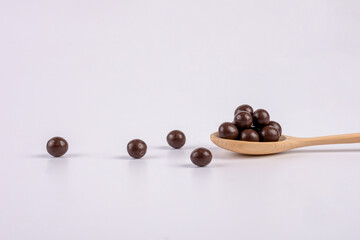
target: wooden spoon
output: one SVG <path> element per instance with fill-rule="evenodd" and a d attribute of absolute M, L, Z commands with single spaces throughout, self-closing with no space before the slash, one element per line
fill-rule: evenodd
<path fill-rule="evenodd" d="M 223 139 L 219 137 L 218 132 L 216 132 L 210 135 L 211 141 L 216 145 L 224 149 L 243 154 L 252 155 L 264 155 L 278 153 L 292 149 L 303 147 L 316 145 L 337 144 L 356 143 L 360 143 L 360 133 L 355 133 L 338 135 L 324 136 L 320 137 L 302 138 L 283 135 L 279 138 L 281 139 L 277 142 L 254 142 L 234 140 Z"/>

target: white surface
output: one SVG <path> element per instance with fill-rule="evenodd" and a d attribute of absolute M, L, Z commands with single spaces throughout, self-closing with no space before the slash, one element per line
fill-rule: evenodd
<path fill-rule="evenodd" d="M 246 103 L 268 109 L 273 119 L 281 122 L 285 134 L 297 136 L 313 136 L 355 132 L 360 132 L 359 110 L 360 6 L 359 1 L 121 1 L 12 1 L 0 3 L 0 107 L 2 111 L 0 122 L 0 239 L 241 239 L 359 239 L 360 203 L 360 144 L 309 148 L 272 156 L 258 157 L 240 156 L 217 148 L 210 143 L 209 136 L 224 121 L 231 121 L 233 111 L 238 104 Z M 46 140 L 57 135 L 65 137 L 70 145 L 69 153 L 62 159 L 49 158 L 45 150 Z M 190 163 L 189 156 L 192 149 L 202 146 L 210 148 L 214 156 L 212 164 L 205 168 L 196 168 Z M 127 157 L 126 143 L 133 138 L 141 138 L 148 143 L 148 153 L 144 159 L 132 160 Z M 184 150 L 171 150 L 165 142 L 166 135 L 172 128 L 185 131 L 188 141 Z"/>

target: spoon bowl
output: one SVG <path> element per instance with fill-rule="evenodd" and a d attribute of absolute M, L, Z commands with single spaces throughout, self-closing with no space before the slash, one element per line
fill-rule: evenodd
<path fill-rule="evenodd" d="M 218 132 L 210 134 L 210 138 L 213 143 L 221 148 L 238 153 L 249 155 L 265 155 L 278 153 L 297 148 L 316 145 L 336 144 L 355 143 L 360 143 L 360 133 L 354 133 L 348 134 L 336 135 L 317 137 L 305 138 L 295 137 L 284 135 L 280 137 L 279 141 L 275 142 L 253 142 L 236 140 L 232 140 L 220 138 Z"/>

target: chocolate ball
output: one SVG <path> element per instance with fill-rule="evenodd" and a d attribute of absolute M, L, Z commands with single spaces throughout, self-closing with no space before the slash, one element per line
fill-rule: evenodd
<path fill-rule="evenodd" d="M 237 107 L 234 113 L 234 115 L 235 115 L 241 111 L 245 111 L 251 113 L 249 114 L 253 114 L 253 109 L 250 105 L 246 104 L 242 104 L 244 105 L 239 105 L 241 106 Z"/>
<path fill-rule="evenodd" d="M 170 146 L 176 149 L 178 149 L 184 146 L 186 141 L 186 139 L 185 135 L 182 131 L 178 130 L 172 130 L 167 136 L 167 141 Z"/>
<path fill-rule="evenodd" d="M 127 150 L 130 156 L 136 159 L 138 159 L 142 157 L 146 154 L 147 148 L 147 146 L 145 142 L 139 139 L 134 139 L 129 142 L 127 146 Z"/>
<path fill-rule="evenodd" d="M 253 119 L 250 113 L 245 111 L 241 111 L 237 113 L 234 118 L 234 122 L 238 127 L 243 129 L 250 128 L 253 123 Z"/>
<path fill-rule="evenodd" d="M 282 128 L 280 124 L 278 122 L 274 121 L 270 121 L 268 125 L 271 126 L 272 126 L 278 130 L 280 134 L 281 137 L 282 132 Z"/>
<path fill-rule="evenodd" d="M 268 125 L 268 126 L 263 127 L 260 132 L 260 135 L 261 141 L 266 142 L 273 142 L 278 141 L 280 137 L 280 133 L 279 132 L 275 127 L 271 126 Z"/>
<path fill-rule="evenodd" d="M 231 139 L 233 140 L 238 138 L 239 132 L 237 126 L 234 124 L 229 122 L 225 122 L 221 124 L 218 130 L 219 136 L 219 137 L 227 139 Z"/>
<path fill-rule="evenodd" d="M 253 121 L 255 126 L 263 126 L 268 124 L 270 120 L 270 116 L 268 112 L 266 110 L 262 109 L 257 109 L 253 114 Z"/>
<path fill-rule="evenodd" d="M 255 131 L 251 129 L 247 129 L 243 130 L 240 134 L 239 140 L 246 141 L 259 142 L 260 138 L 258 133 Z"/>
<path fill-rule="evenodd" d="M 197 148 L 192 152 L 190 157 L 192 162 L 196 165 L 200 167 L 203 167 L 207 165 L 211 162 L 212 158 L 212 154 L 211 153 L 208 149 L 204 148 Z"/>
<path fill-rule="evenodd" d="M 64 138 L 60 137 L 53 137 L 47 142 L 47 146 L 46 147 L 49 154 L 55 157 L 59 157 L 65 154 L 68 150 L 68 144 L 66 140 Z"/>

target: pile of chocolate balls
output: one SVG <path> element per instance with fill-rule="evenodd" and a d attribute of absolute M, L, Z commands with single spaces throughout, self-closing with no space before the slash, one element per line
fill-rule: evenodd
<path fill-rule="evenodd" d="M 233 122 L 225 122 L 221 124 L 218 130 L 219 136 L 220 137 L 225 139 L 258 142 L 274 142 L 279 141 L 280 137 L 282 133 L 282 129 L 280 124 L 274 121 L 270 121 L 270 115 L 266 110 L 262 109 L 258 109 L 254 112 L 253 109 L 250 105 L 244 104 L 236 108 L 234 114 L 234 118 Z"/>

